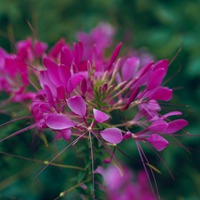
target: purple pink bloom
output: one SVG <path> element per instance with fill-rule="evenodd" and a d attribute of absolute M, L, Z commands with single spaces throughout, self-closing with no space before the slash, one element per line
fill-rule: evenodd
<path fill-rule="evenodd" d="M 169 66 L 168 60 L 150 61 L 151 56 L 142 60 L 136 53 L 129 56 L 119 56 L 123 44 L 119 43 L 108 57 L 105 50 L 112 45 L 112 39 L 115 31 L 108 24 L 102 24 L 89 34 L 81 32 L 78 35 L 78 42 L 71 46 L 62 39 L 58 41 L 50 51 L 46 53 L 47 45 L 37 40 L 33 41 L 29 38 L 16 44 L 17 51 L 12 55 L 0 48 L 0 90 L 6 92 L 12 96 L 12 100 L 19 102 L 27 100 L 31 101 L 30 107 L 34 120 L 34 125 L 41 131 L 45 129 L 51 129 L 55 134 L 55 139 L 62 139 L 69 141 L 74 137 L 79 137 L 86 136 L 91 138 L 91 134 L 94 139 L 101 141 L 105 148 L 109 149 L 109 145 L 114 146 L 119 144 L 126 140 L 131 142 L 135 141 L 138 147 L 139 153 L 142 152 L 140 143 L 148 144 L 158 151 L 164 150 L 169 144 L 166 136 L 174 135 L 178 131 L 187 126 L 188 122 L 181 118 L 173 120 L 169 118 L 183 114 L 178 111 L 173 111 L 165 114 L 161 114 L 162 108 L 159 103 L 162 101 L 170 101 L 172 98 L 173 90 L 162 84 Z M 108 169 L 103 175 L 107 189 L 108 199 L 155 199 L 148 191 L 143 173 L 139 173 L 137 177 L 137 183 L 131 183 L 132 175 L 128 169 L 123 179 L 121 179 L 118 169 L 113 167 Z M 34 85 L 41 89 L 37 91 L 29 91 L 28 86 L 33 85 L 30 81 L 31 75 L 36 78 Z M 118 111 L 122 122 L 118 123 L 112 123 L 115 118 L 114 111 Z M 122 115 L 127 111 L 132 114 L 125 119 Z M 134 127 L 139 127 L 140 131 L 135 131 Z"/>

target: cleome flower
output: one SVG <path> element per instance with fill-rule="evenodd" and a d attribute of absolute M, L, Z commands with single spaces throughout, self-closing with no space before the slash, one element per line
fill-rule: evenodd
<path fill-rule="evenodd" d="M 145 163 L 149 163 L 140 143 L 148 144 L 158 151 L 164 150 L 169 144 L 167 137 L 171 136 L 188 125 L 187 121 L 183 119 L 172 120 L 169 118 L 183 114 L 179 111 L 174 111 L 164 114 L 160 105 L 160 101 L 170 101 L 172 98 L 173 90 L 163 85 L 163 81 L 167 73 L 169 63 L 166 59 L 155 62 L 145 58 L 145 62 L 136 54 L 128 56 L 119 56 L 122 43 L 117 44 L 110 56 L 106 56 L 106 50 L 111 44 L 114 31 L 109 25 L 103 24 L 93 30 L 89 35 L 82 32 L 78 34 L 79 41 L 71 46 L 66 43 L 64 39 L 60 39 L 49 52 L 46 52 L 47 45 L 37 40 L 33 41 L 29 38 L 27 40 L 18 42 L 16 46 L 18 51 L 14 54 L 9 54 L 0 48 L 0 90 L 6 92 L 12 96 L 12 100 L 16 102 L 22 102 L 28 99 L 32 103 L 28 106 L 34 119 L 34 124 L 22 130 L 12 134 L 10 137 L 36 127 L 41 133 L 45 130 L 52 130 L 55 139 L 63 139 L 70 143 L 56 156 L 49 163 L 54 160 L 69 147 L 76 144 L 80 139 L 87 138 L 89 141 L 89 147 L 91 150 L 91 156 L 93 191 L 94 193 L 94 154 L 93 149 L 102 147 L 107 151 L 111 158 L 104 160 L 104 163 L 110 163 L 113 159 L 120 169 L 120 164 L 114 154 L 116 147 L 125 140 L 136 143 L 142 163 L 146 171 Z M 137 198 L 138 185 L 127 184 L 122 182 L 123 188 L 131 198 L 121 195 L 121 199 L 130 199 Z M 119 189 L 110 187 L 112 185 L 108 177 L 103 175 L 108 188 L 108 193 L 109 199 L 116 199 L 114 193 Z M 40 88 L 36 91 L 29 90 L 31 85 Z M 112 169 L 116 177 L 119 178 L 116 169 Z M 154 199 L 151 195 L 143 199 Z M 34 83 L 29 79 L 34 75 Z M 94 141 L 96 141 L 101 144 L 97 147 Z M 37 61 L 42 59 L 42 63 Z M 28 69 L 30 65 L 32 70 Z M 49 164 L 42 169 L 44 170 Z M 114 151 L 110 150 L 114 147 Z"/>

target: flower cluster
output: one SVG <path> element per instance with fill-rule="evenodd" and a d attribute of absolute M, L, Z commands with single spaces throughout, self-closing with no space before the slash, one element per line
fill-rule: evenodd
<path fill-rule="evenodd" d="M 173 111 L 165 114 L 161 114 L 161 108 L 159 101 L 171 101 L 173 90 L 163 85 L 163 79 L 165 78 L 169 65 L 168 60 L 150 61 L 150 57 L 144 59 L 135 53 L 119 57 L 120 51 L 122 44 L 120 43 L 116 46 L 110 57 L 107 56 L 106 51 L 112 44 L 112 39 L 115 32 L 111 26 L 106 24 L 102 24 L 88 34 L 82 32 L 78 34 L 78 42 L 74 43 L 72 47 L 66 43 L 64 39 L 59 40 L 47 53 L 47 44 L 34 39 L 33 43 L 29 37 L 26 41 L 21 41 L 16 44 L 16 54 L 9 54 L 0 48 L 0 90 L 9 94 L 14 102 L 22 102 L 30 99 L 30 105 L 29 107 L 34 119 L 34 123 L 31 128 L 35 127 L 40 131 L 47 129 L 52 130 L 55 134 L 55 139 L 63 139 L 69 141 L 75 137 L 73 144 L 82 138 L 90 138 L 90 148 L 92 148 L 92 140 L 98 140 L 110 154 L 112 159 L 114 156 L 109 150 L 109 146 L 115 146 L 121 143 L 125 140 L 135 141 L 137 145 L 142 161 L 146 160 L 140 143 L 144 143 L 152 146 L 158 151 L 162 151 L 169 145 L 169 141 L 165 137 L 173 134 L 182 129 L 189 123 L 183 119 L 172 120 L 169 118 L 183 114 L 179 111 Z M 103 162 L 112 162 L 108 159 Z"/>

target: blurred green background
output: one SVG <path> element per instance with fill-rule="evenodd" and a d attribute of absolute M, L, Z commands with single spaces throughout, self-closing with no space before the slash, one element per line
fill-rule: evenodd
<path fill-rule="evenodd" d="M 82 30 L 88 32 L 102 21 L 110 23 L 118 31 L 115 39 L 116 43 L 123 41 L 122 52 L 127 48 L 132 48 L 137 49 L 144 48 L 152 54 L 157 59 L 167 58 L 171 60 L 179 50 L 180 52 L 170 66 L 168 75 L 169 81 L 167 85 L 174 88 L 174 97 L 171 105 L 167 104 L 162 105 L 168 110 L 180 110 L 184 112 L 184 117 L 188 120 L 190 124 L 185 130 L 192 134 L 199 134 L 200 126 L 200 11 L 200 0 L 186 0 L 178 1 L 170 0 L 166 1 L 162 0 L 109 0 L 86 0 L 82 1 L 78 0 L 17 0 L 0 0 L 0 46 L 10 52 L 13 48 L 13 42 L 25 39 L 28 36 L 32 36 L 33 34 L 28 25 L 28 21 L 31 23 L 39 39 L 46 42 L 51 46 L 61 37 L 65 37 L 69 43 L 75 40 L 77 32 Z M 67 183 L 69 179 L 73 181 L 73 176 L 78 174 L 76 170 L 72 170 L 68 175 L 66 170 L 53 167 L 49 167 L 37 180 L 32 179 L 42 166 L 29 161 L 21 160 L 8 155 L 0 154 L 0 199 L 28 199 L 32 200 L 49 199 L 53 199 L 62 191 L 68 188 Z M 157 176 L 158 185 L 163 200 L 169 200 L 173 199 L 182 200 L 200 200 L 200 140 L 198 136 L 187 136 L 180 137 L 180 141 L 190 150 L 190 154 L 178 145 L 172 145 L 161 154 L 175 177 L 175 181 L 173 181 L 162 165 L 160 168 L 163 173 Z M 56 144 L 46 149 L 42 142 L 32 136 L 25 134 L 1 143 L 0 148 L 0 152 L 7 152 L 28 157 L 34 156 L 43 160 L 51 158 Z M 2 136 L 12 130 L 17 130 L 21 127 L 27 124 L 23 121 L 11 126 L 7 126 L 2 129 Z M 69 155 L 65 157 L 66 163 L 71 164 L 79 165 L 72 151 L 68 151 Z M 1 123 L 9 120 L 9 116 L 1 114 Z M 60 141 L 55 148 L 61 148 L 64 144 Z M 76 198 L 76 195 L 72 193 L 66 199 Z M 134 163 L 129 165 L 134 167 Z"/>

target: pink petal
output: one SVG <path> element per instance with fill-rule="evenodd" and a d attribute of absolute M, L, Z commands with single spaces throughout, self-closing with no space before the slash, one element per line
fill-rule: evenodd
<path fill-rule="evenodd" d="M 163 120 L 160 119 L 156 121 L 151 124 L 148 129 L 152 131 L 152 132 L 156 132 L 160 133 L 164 131 L 165 131 L 165 130 L 168 126 L 168 124 Z"/>
<path fill-rule="evenodd" d="M 161 136 L 156 134 L 153 134 L 146 139 L 146 140 L 153 145 L 156 149 L 156 150 L 161 151 L 167 147 L 169 143 L 168 141 Z"/>
<path fill-rule="evenodd" d="M 56 88 L 57 94 L 57 98 L 60 99 L 66 100 L 65 99 L 65 88 L 62 86 Z"/>
<path fill-rule="evenodd" d="M 69 99 L 68 99 L 67 103 L 69 107 L 71 110 L 72 111 L 78 115 L 83 117 L 84 116 L 86 115 L 86 104 L 82 97 L 78 96 L 74 96 L 72 97 Z"/>
<path fill-rule="evenodd" d="M 34 52 L 37 57 L 41 57 L 45 52 L 47 48 L 47 44 L 39 41 L 37 40 L 35 40 L 34 45 Z"/>
<path fill-rule="evenodd" d="M 139 70 L 138 75 L 138 77 L 142 77 L 143 76 L 147 73 L 148 73 L 148 72 L 152 66 L 153 62 L 152 60 L 151 62 L 150 62 Z"/>
<path fill-rule="evenodd" d="M 60 65 L 58 68 L 58 72 L 61 80 L 63 84 L 65 87 L 66 88 L 67 88 L 68 80 L 70 79 L 71 75 L 70 68 L 65 66 L 66 65 Z"/>
<path fill-rule="evenodd" d="M 108 128 L 100 132 L 100 134 L 104 140 L 105 140 L 110 143 L 115 144 L 117 144 L 121 142 L 123 138 L 120 129 L 116 128 Z"/>
<path fill-rule="evenodd" d="M 69 129 L 65 129 L 67 130 L 61 130 L 63 138 L 67 141 L 69 141 L 72 134 L 71 130 Z"/>
<path fill-rule="evenodd" d="M 68 92 L 69 94 L 77 87 L 79 83 L 83 80 L 84 76 L 80 74 L 75 74 L 69 79 L 68 84 Z"/>
<path fill-rule="evenodd" d="M 127 131 L 123 137 L 123 140 L 128 140 L 126 139 L 132 138 L 133 133 L 132 135 L 132 133 L 128 131 L 128 133 Z"/>
<path fill-rule="evenodd" d="M 186 120 L 182 119 L 179 119 L 172 121 L 168 123 L 169 126 L 168 127 L 164 132 L 164 133 L 169 134 L 175 133 L 176 132 L 180 130 L 184 127 L 188 125 L 188 122 Z"/>
<path fill-rule="evenodd" d="M 61 57 L 60 61 L 61 59 L 61 64 L 63 64 L 67 66 L 67 67 L 71 67 L 73 61 L 73 57 L 71 52 L 69 48 L 67 47 L 65 47 L 63 48 L 62 49 L 61 53 Z"/>
<path fill-rule="evenodd" d="M 111 70 L 109 69 L 111 68 L 119 53 L 122 45 L 122 43 L 119 43 L 116 47 L 111 57 L 111 58 L 107 67 L 107 70 Z"/>
<path fill-rule="evenodd" d="M 60 114 L 49 114 L 46 119 L 45 122 L 46 120 L 46 125 L 50 128 L 56 130 L 61 130 L 73 127 L 75 125 L 67 116 Z"/>
<path fill-rule="evenodd" d="M 110 116 L 103 112 L 99 110 L 95 109 L 93 109 L 94 116 L 95 120 L 99 123 L 101 123 L 109 119 L 110 117 Z"/>
<path fill-rule="evenodd" d="M 61 50 L 64 45 L 65 47 L 65 39 L 63 38 L 61 38 L 53 47 L 50 51 L 48 55 L 49 56 L 55 59 L 57 58 L 60 53 Z"/>
<path fill-rule="evenodd" d="M 162 68 L 166 70 L 164 71 L 167 71 L 169 65 L 169 61 L 166 59 L 162 60 L 161 60 L 154 64 L 154 70 L 155 70 Z"/>
<path fill-rule="evenodd" d="M 74 62 L 76 63 L 77 67 L 81 61 L 81 60 L 83 53 L 83 46 L 81 42 L 77 43 L 79 44 L 74 43 Z"/>
<path fill-rule="evenodd" d="M 54 99 L 51 89 L 46 85 L 44 85 L 44 89 L 46 93 L 48 103 L 53 106 L 54 106 Z"/>
<path fill-rule="evenodd" d="M 132 57 L 134 58 L 128 58 L 125 62 L 122 68 L 122 76 L 123 80 L 127 81 L 131 79 L 133 77 L 134 77 L 135 74 L 138 68 L 140 63 L 138 58 L 136 57 Z"/>
<path fill-rule="evenodd" d="M 43 63 L 47 69 L 47 72 L 50 79 L 53 83 L 59 86 L 62 84 L 60 78 L 58 71 L 58 65 L 52 61 L 52 60 L 47 57 L 46 56 L 43 60 Z"/>
<path fill-rule="evenodd" d="M 172 97 L 173 90 L 166 87 L 160 87 L 159 89 L 158 87 L 151 97 L 153 99 L 167 101 L 169 101 Z"/>
<path fill-rule="evenodd" d="M 87 82 L 86 78 L 83 78 L 82 82 L 81 83 L 81 88 L 82 96 L 85 96 L 85 94 L 87 90 Z"/>
<path fill-rule="evenodd" d="M 182 112 L 178 111 L 174 111 L 167 113 L 160 118 L 165 119 L 171 116 L 178 115 L 182 115 Z"/>
<path fill-rule="evenodd" d="M 152 90 L 158 87 L 162 83 L 164 76 L 165 78 L 166 73 L 165 69 L 161 68 L 162 69 L 159 69 L 154 72 L 147 85 L 147 90 Z"/>
<path fill-rule="evenodd" d="M 46 70 L 42 70 L 41 72 L 40 70 L 39 78 L 40 84 L 44 90 L 45 85 L 47 85 L 51 91 L 54 97 L 55 95 L 56 97 L 56 88 L 55 84 L 53 84 L 49 77 L 47 72 Z"/>
<path fill-rule="evenodd" d="M 138 94 L 140 90 L 140 87 L 139 87 L 135 89 L 131 94 L 127 103 L 127 104 L 121 109 L 124 110 L 128 109 L 129 105 L 133 102 L 131 101 L 134 101 Z"/>

